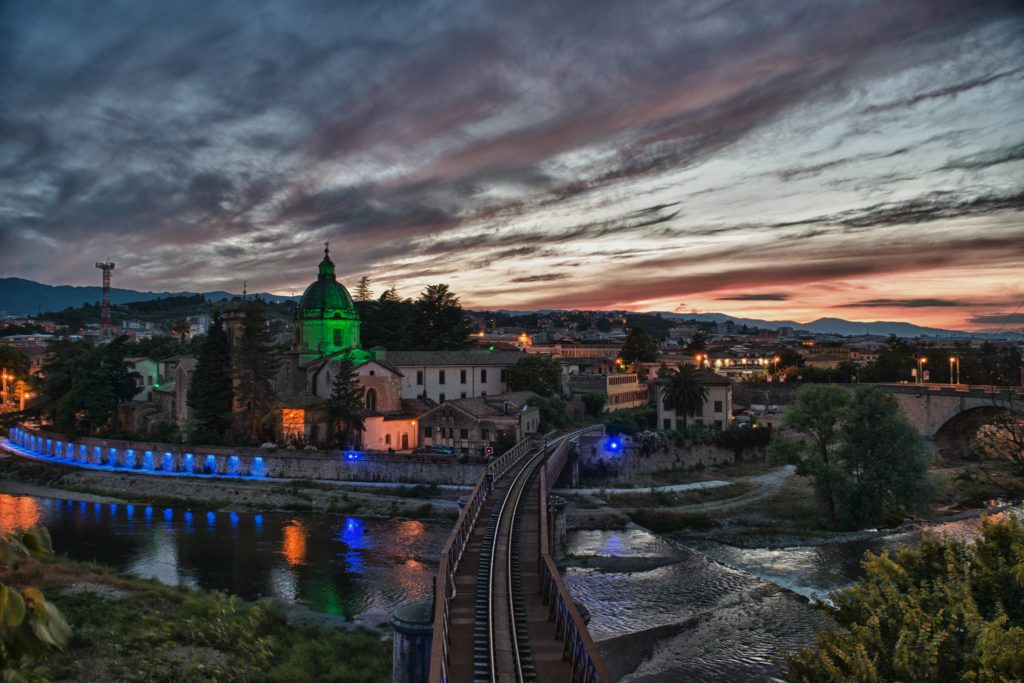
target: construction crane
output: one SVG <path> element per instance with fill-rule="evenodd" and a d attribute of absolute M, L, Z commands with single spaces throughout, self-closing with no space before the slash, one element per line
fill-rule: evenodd
<path fill-rule="evenodd" d="M 102 334 L 104 338 L 110 338 L 112 335 L 112 324 L 110 314 L 110 295 L 111 273 L 115 267 L 115 263 L 108 261 L 96 262 L 95 267 L 103 271 L 102 284 L 101 327 Z"/>

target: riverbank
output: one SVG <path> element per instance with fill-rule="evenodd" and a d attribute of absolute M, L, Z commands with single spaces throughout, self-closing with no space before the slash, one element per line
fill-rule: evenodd
<path fill-rule="evenodd" d="M 365 487 L 357 484 L 303 480 L 222 480 L 185 477 L 153 477 L 120 472 L 88 470 L 5 455 L 0 457 L 0 491 L 24 495 L 40 495 L 93 502 L 135 502 L 159 505 L 201 506 L 207 509 L 230 508 L 258 510 L 305 511 L 419 519 L 455 519 L 458 514 L 457 498 L 461 490 L 454 487 L 402 485 Z"/>
<path fill-rule="evenodd" d="M 176 587 L 120 574 L 102 566 L 59 558 L 26 559 L 0 569 L 0 581 L 8 585 L 39 588 L 57 606 L 73 630 L 67 650 L 48 653 L 39 662 L 43 670 L 35 672 L 52 680 L 126 681 L 195 680 L 240 681 L 330 681 L 356 683 L 391 681 L 391 645 L 374 633 L 360 629 L 336 629 L 288 616 L 271 601 L 248 602 L 226 594 Z"/>

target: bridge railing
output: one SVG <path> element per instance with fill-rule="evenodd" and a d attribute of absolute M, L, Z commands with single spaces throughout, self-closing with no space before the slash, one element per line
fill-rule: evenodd
<path fill-rule="evenodd" d="M 535 440 L 528 438 L 522 440 L 491 463 L 480 477 L 462 509 L 453 529 L 441 550 L 438 571 L 434 581 L 433 632 L 429 676 L 430 682 L 443 683 L 448 680 L 447 671 L 450 643 L 449 636 L 451 600 L 456 596 L 455 576 L 478 517 L 491 490 L 494 482 L 512 467 L 531 450 Z"/>
<path fill-rule="evenodd" d="M 604 433 L 604 426 L 587 428 L 566 436 L 549 460 L 561 460 L 561 465 L 557 469 L 551 468 L 552 476 L 549 477 L 547 466 L 540 468 L 539 505 L 539 587 L 543 602 L 548 608 L 548 619 L 555 621 L 556 637 L 561 640 L 563 657 L 571 663 L 572 683 L 610 683 L 614 680 L 609 673 L 585 624 L 574 603 L 555 563 L 551 556 L 552 541 L 547 502 L 550 486 L 567 459 L 569 441 L 586 433 Z"/>

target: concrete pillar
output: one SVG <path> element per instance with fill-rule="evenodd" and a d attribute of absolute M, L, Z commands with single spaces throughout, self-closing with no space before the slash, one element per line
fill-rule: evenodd
<path fill-rule="evenodd" d="M 551 551 L 552 559 L 556 561 L 566 552 L 567 542 L 566 505 L 566 500 L 558 496 L 549 494 L 548 501 L 549 532 L 552 546 Z"/>
<path fill-rule="evenodd" d="M 393 634 L 393 683 L 428 683 L 433 629 L 433 615 L 432 602 L 428 600 L 403 604 L 396 609 L 391 619 Z"/>

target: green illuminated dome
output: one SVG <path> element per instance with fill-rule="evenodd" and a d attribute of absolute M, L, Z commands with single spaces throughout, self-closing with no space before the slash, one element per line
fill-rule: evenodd
<path fill-rule="evenodd" d="M 325 246 L 324 257 L 319 266 L 318 279 L 305 290 L 298 309 L 296 331 L 296 344 L 302 361 L 312 360 L 344 351 L 358 349 L 360 344 L 360 320 L 351 296 L 344 286 L 336 280 L 334 265 Z"/>
<path fill-rule="evenodd" d="M 329 251 L 325 247 L 324 258 L 319 265 L 319 272 L 317 281 L 308 286 L 301 299 L 301 314 L 304 319 L 329 319 L 333 318 L 350 319 L 358 317 L 352 298 L 344 286 L 336 280 L 334 263 L 329 259 Z"/>

